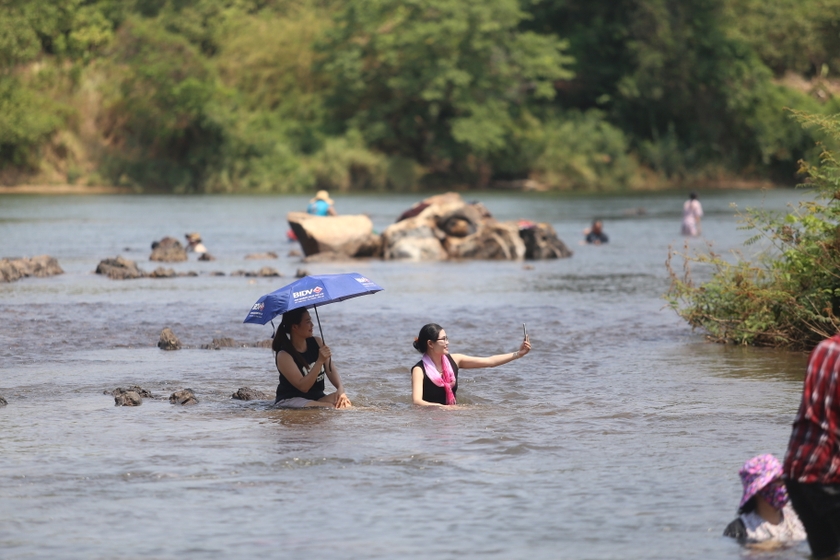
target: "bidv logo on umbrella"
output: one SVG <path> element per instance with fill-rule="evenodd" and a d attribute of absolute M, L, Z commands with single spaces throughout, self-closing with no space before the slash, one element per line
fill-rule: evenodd
<path fill-rule="evenodd" d="M 298 305 L 298 304 L 309 303 L 316 304 L 321 300 L 325 299 L 326 294 L 320 286 L 316 286 L 315 288 L 303 290 L 296 292 L 292 292 L 293 304 Z"/>

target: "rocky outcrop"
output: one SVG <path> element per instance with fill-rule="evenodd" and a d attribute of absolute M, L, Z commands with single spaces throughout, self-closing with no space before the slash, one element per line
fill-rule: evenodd
<path fill-rule="evenodd" d="M 190 405 L 194 404 L 198 404 L 198 400 L 195 395 L 192 389 L 187 388 L 176 392 L 171 395 L 169 399 L 172 404 Z"/>
<path fill-rule="evenodd" d="M 274 400 L 274 395 L 247 387 L 243 387 L 238 389 L 235 393 L 231 395 L 231 398 L 237 400 L 249 401 L 254 400 Z"/>
<path fill-rule="evenodd" d="M 374 234 L 372 221 L 365 215 L 316 216 L 301 212 L 289 212 L 287 216 L 287 220 L 302 248 L 306 257 L 321 253 L 333 253 L 350 257 L 370 256 L 378 252 L 378 235 Z"/>
<path fill-rule="evenodd" d="M 160 349 L 168 351 L 181 349 L 182 346 L 180 341 L 171 329 L 167 327 L 161 331 L 159 342 L 157 344 Z"/>
<path fill-rule="evenodd" d="M 223 348 L 242 347 L 247 345 L 239 343 L 232 338 L 226 337 L 220 338 L 214 338 L 210 344 L 201 346 L 202 349 L 215 349 L 217 350 Z"/>
<path fill-rule="evenodd" d="M 557 235 L 554 229 L 550 224 L 544 223 L 528 223 L 520 223 L 519 234 L 525 245 L 525 258 L 531 260 L 536 260 L 562 258 L 572 257 L 573 253 Z"/>
<path fill-rule="evenodd" d="M 409 260 L 416 261 L 445 260 L 448 256 L 441 242 L 443 235 L 438 231 L 433 222 L 421 216 L 415 216 L 393 224 L 384 230 L 382 234 L 382 244 L 383 258 L 387 260 Z"/>
<path fill-rule="evenodd" d="M 142 398 L 137 392 L 129 390 L 121 390 L 123 391 L 115 395 L 115 406 L 140 406 L 142 403 Z"/>
<path fill-rule="evenodd" d="M 154 278 L 172 278 L 176 277 L 176 272 L 171 268 L 158 267 L 153 271 L 149 274 L 149 277 Z"/>
<path fill-rule="evenodd" d="M 444 246 L 450 258 L 465 259 L 504 260 L 522 260 L 525 256 L 525 245 L 519 234 L 519 228 L 515 223 L 507 222 L 503 223 L 492 220 L 488 220 L 479 224 L 475 232 L 464 237 L 448 236 L 444 241 Z"/>
<path fill-rule="evenodd" d="M 137 385 L 133 385 L 126 388 L 119 387 L 111 391 L 104 391 L 105 394 L 109 394 L 116 397 L 118 395 L 130 391 L 137 393 L 140 397 L 145 398 L 154 398 L 153 394 L 149 391 Z"/>
<path fill-rule="evenodd" d="M 142 278 L 147 276 L 147 273 L 140 269 L 135 262 L 121 256 L 111 259 L 103 259 L 98 265 L 96 269 L 96 273 L 105 275 L 112 279 L 119 280 Z"/>
<path fill-rule="evenodd" d="M 177 239 L 170 237 L 165 237 L 159 241 L 152 242 L 152 252 L 149 258 L 150 261 L 167 262 L 180 262 L 187 261 L 187 251 Z"/>
<path fill-rule="evenodd" d="M 426 198 L 401 214 L 396 223 L 391 225 L 382 232 L 382 258 L 387 259 L 421 260 L 463 259 L 512 260 L 558 258 L 571 256 L 572 252 L 557 237 L 551 225 L 530 223 L 502 222 L 495 219 L 483 205 L 477 202 L 467 203 L 455 192 Z"/>
<path fill-rule="evenodd" d="M 42 255 L 30 258 L 6 258 L 0 259 L 0 282 L 10 282 L 18 280 L 25 277 L 36 277 L 40 278 L 63 274 L 63 271 L 55 258 L 48 255 Z"/>
<path fill-rule="evenodd" d="M 273 339 L 262 340 L 255 343 L 241 342 L 229 337 L 222 337 L 220 338 L 214 338 L 210 344 L 205 344 L 200 346 L 201 349 L 208 349 L 219 350 L 223 348 L 242 348 L 249 347 L 272 348 Z"/>

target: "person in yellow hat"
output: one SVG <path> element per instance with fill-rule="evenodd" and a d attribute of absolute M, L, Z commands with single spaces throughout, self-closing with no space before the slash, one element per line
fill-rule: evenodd
<path fill-rule="evenodd" d="M 336 216 L 337 214 L 333 206 L 334 202 L 329 196 L 328 190 L 319 190 L 311 200 L 307 208 L 307 213 L 319 216 Z"/>
<path fill-rule="evenodd" d="M 207 253 L 207 249 L 203 244 L 200 234 L 197 232 L 185 233 L 185 237 L 187 241 L 187 245 L 186 250 L 189 252 L 194 252 L 200 255 Z"/>

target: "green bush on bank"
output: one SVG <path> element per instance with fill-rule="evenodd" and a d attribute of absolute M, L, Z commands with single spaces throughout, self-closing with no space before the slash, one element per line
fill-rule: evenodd
<path fill-rule="evenodd" d="M 825 116 L 796 112 L 793 114 L 803 127 L 816 130 L 824 139 L 820 162 L 816 167 L 802 161 L 801 172 L 808 176 L 806 186 L 814 192 L 815 200 L 801 203 L 789 213 L 780 215 L 751 209 L 742 214 L 745 229 L 755 230 L 756 234 L 747 241 L 748 246 L 762 240 L 770 241 L 772 250 L 751 261 L 740 257 L 734 264 L 714 253 L 693 255 L 683 254 L 684 272 L 680 276 L 668 262 L 672 283 L 666 297 L 671 307 L 692 326 L 703 329 L 712 340 L 729 343 L 809 349 L 824 338 L 836 334 L 840 328 L 840 163 L 836 158 L 836 146 L 840 145 L 840 115 Z M 697 285 L 691 278 L 691 264 L 712 268 L 712 280 Z"/>

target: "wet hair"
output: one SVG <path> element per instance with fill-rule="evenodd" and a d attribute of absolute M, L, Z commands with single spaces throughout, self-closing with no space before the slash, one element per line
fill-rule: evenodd
<path fill-rule="evenodd" d="M 420 330 L 418 337 L 414 340 L 413 345 L 416 350 L 421 353 L 426 353 L 429 341 L 437 341 L 439 334 L 443 329 L 439 324 L 431 323 L 423 326 Z"/>
<path fill-rule="evenodd" d="M 689 195 L 689 198 L 692 200 L 694 200 L 698 198 L 696 193 L 695 192 L 691 192 Z"/>
<path fill-rule="evenodd" d="M 757 507 L 757 499 L 755 495 L 754 495 L 738 509 L 738 514 L 745 514 L 753 512 Z"/>
<path fill-rule="evenodd" d="M 308 310 L 304 308 L 299 308 L 287 312 L 282 315 L 282 320 L 275 334 L 272 345 L 272 349 L 276 353 L 281 351 L 285 351 L 290 354 L 298 366 L 305 368 L 309 366 L 304 358 L 294 347 L 290 339 L 290 334 L 292 326 L 301 324 L 304 313 Z"/>

